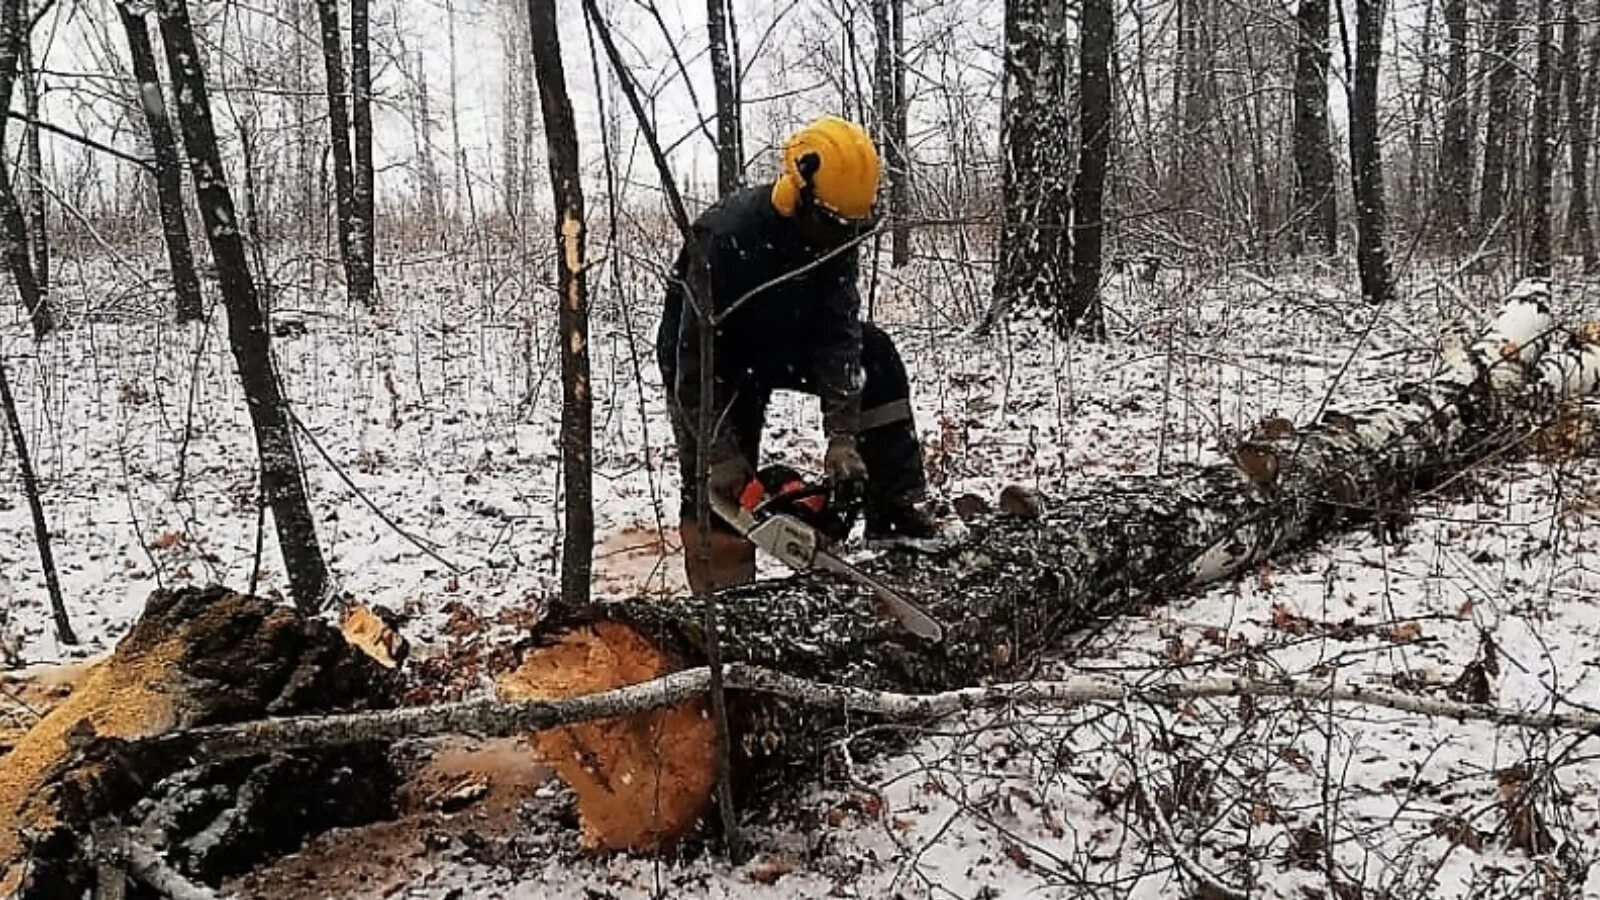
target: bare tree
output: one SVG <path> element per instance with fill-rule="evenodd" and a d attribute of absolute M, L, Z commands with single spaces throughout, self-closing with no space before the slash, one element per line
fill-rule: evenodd
<path fill-rule="evenodd" d="M 1553 118 L 1557 104 L 1555 95 L 1559 88 L 1553 76 L 1552 0 L 1538 0 L 1536 31 L 1536 59 L 1531 147 L 1531 188 L 1532 222 L 1528 260 L 1528 274 L 1546 277 L 1550 275 L 1552 256 L 1552 216 L 1551 205 L 1553 173 Z"/>
<path fill-rule="evenodd" d="M 1472 96 L 1467 77 L 1468 37 L 1468 0 L 1445 0 L 1443 8 L 1448 44 L 1444 91 L 1444 114 L 1436 202 L 1438 233 L 1453 245 L 1465 238 L 1469 228 L 1473 166 L 1470 120 Z"/>
<path fill-rule="evenodd" d="M 422 53 L 418 51 L 413 54 L 411 79 L 412 87 L 412 115 L 417 171 L 418 194 L 423 214 L 434 221 L 443 216 L 443 191 L 435 158 L 433 137 L 434 123 L 426 70 Z"/>
<path fill-rule="evenodd" d="M 1513 90 L 1516 67 L 1518 0 L 1497 0 L 1494 19 L 1493 45 L 1488 57 L 1488 100 L 1483 169 L 1477 228 L 1481 237 L 1497 226 L 1504 210 L 1510 151 L 1509 131 L 1512 127 L 1512 110 Z"/>
<path fill-rule="evenodd" d="M 32 29 L 24 28 L 22 32 L 19 64 L 27 122 L 23 132 L 23 167 L 34 273 L 41 296 L 47 303 L 51 286 L 51 255 L 44 187 L 44 171 L 40 143 L 40 77 L 33 54 L 34 39 Z"/>
<path fill-rule="evenodd" d="M 707 17 L 716 105 L 717 133 L 718 191 L 723 196 L 738 189 L 742 180 L 743 159 L 741 119 L 734 67 L 730 54 L 729 34 L 733 26 L 734 12 L 728 0 L 707 0 Z"/>
<path fill-rule="evenodd" d="M 181 322 L 198 321 L 204 317 L 201 289 L 195 268 L 183 201 L 181 159 L 171 125 L 146 22 L 142 14 L 134 13 L 124 0 L 116 5 L 126 34 L 139 101 L 151 139 L 159 213 L 176 296 L 177 319 Z"/>
<path fill-rule="evenodd" d="M 4 359 L 0 357 L 0 412 L 5 416 L 12 445 L 16 452 L 24 491 L 31 513 L 37 546 L 49 596 L 57 638 L 63 644 L 77 644 L 78 640 L 68 619 L 53 553 L 49 528 L 38 483 L 33 469 L 24 431 L 5 368 Z"/>
<path fill-rule="evenodd" d="M 1115 36 L 1115 11 L 1111 0 L 1083 0 L 1080 30 L 1080 82 L 1078 111 L 1080 139 L 1079 166 L 1073 189 L 1073 300 L 1067 316 L 1081 334 L 1098 339 L 1106 337 L 1100 290 L 1104 228 L 1103 197 L 1113 128 L 1110 55 Z"/>
<path fill-rule="evenodd" d="M 371 60 L 370 43 L 370 0 L 351 0 L 351 92 L 353 152 L 352 173 L 352 220 L 350 232 L 351 263 L 349 273 L 351 298 L 364 306 L 371 306 L 375 287 L 376 227 L 374 203 L 374 185 Z"/>
<path fill-rule="evenodd" d="M 1321 252 L 1331 254 L 1337 250 L 1337 206 L 1334 187 L 1335 169 L 1328 116 L 1329 13 L 1328 0 L 1300 0 L 1297 16 L 1296 64 L 1294 90 L 1294 153 L 1296 176 L 1293 222 L 1294 247 L 1298 252 L 1308 244 L 1316 244 Z"/>
<path fill-rule="evenodd" d="M 521 148 L 524 132 L 521 119 L 530 112 L 523 95 L 527 90 L 527 78 L 531 63 L 529 59 L 527 8 L 523 0 L 510 0 L 501 12 L 508 21 L 502 35 L 502 45 L 507 67 L 503 74 L 504 96 L 501 113 L 501 202 L 506 216 L 515 222 L 520 220 L 525 200 L 523 193 L 524 179 L 521 171 L 524 155 Z"/>
<path fill-rule="evenodd" d="M 217 268 L 223 302 L 227 311 L 230 343 L 250 413 L 258 451 L 262 492 L 273 517 L 292 593 L 299 608 L 313 612 L 323 606 L 329 577 L 317 536 L 291 422 L 291 414 L 282 391 L 257 290 L 251 274 L 235 208 L 218 147 L 207 87 L 185 0 L 159 0 L 158 9 L 160 29 L 176 97 L 178 115 L 205 230 Z"/>
<path fill-rule="evenodd" d="M 1574 246 L 1582 256 L 1584 271 L 1590 274 L 1600 269 L 1600 255 L 1597 250 L 1590 206 L 1589 185 L 1590 154 L 1593 126 L 1594 95 L 1598 81 L 1596 67 L 1600 65 L 1600 29 L 1596 29 L 1589 45 L 1584 68 L 1579 67 L 1582 25 L 1577 12 L 1577 0 L 1566 0 L 1564 18 L 1560 71 L 1564 73 L 1569 153 L 1569 195 L 1566 235 L 1569 246 Z"/>
<path fill-rule="evenodd" d="M 875 40 L 873 76 L 873 104 L 878 144 L 883 148 L 888 183 L 886 203 L 879 204 L 893 217 L 891 263 L 898 268 L 910 259 L 910 228 L 905 220 L 909 212 L 910 180 L 908 133 L 908 100 L 905 87 L 904 0 L 872 0 Z"/>
<path fill-rule="evenodd" d="M 1387 246 L 1387 217 L 1379 136 L 1378 83 L 1382 37 L 1383 0 L 1357 0 L 1355 54 L 1349 115 L 1353 187 L 1357 224 L 1357 260 L 1363 298 L 1370 304 L 1386 303 L 1393 295 L 1393 283 Z"/>
<path fill-rule="evenodd" d="M 1003 214 L 991 320 L 998 311 L 1042 315 L 1061 335 L 1069 332 L 1073 323 L 1066 307 L 1071 294 L 1071 173 L 1062 156 L 1062 148 L 1069 145 L 1070 124 L 1067 112 L 1066 7 L 1064 0 L 1007 0 L 1005 7 L 1005 74 L 1001 137 Z"/>
<path fill-rule="evenodd" d="M 325 76 L 331 149 L 335 187 L 335 203 L 340 254 L 345 268 L 347 288 L 353 300 L 360 281 L 356 257 L 352 251 L 353 228 L 356 217 L 354 177 L 350 135 L 350 117 L 346 97 L 346 84 L 342 38 L 337 0 L 317 0 Z"/>
<path fill-rule="evenodd" d="M 541 100 L 556 217 L 557 271 L 560 299 L 559 321 L 564 393 L 561 428 L 565 501 L 565 525 L 561 576 L 563 601 L 576 607 L 588 603 L 594 534 L 592 499 L 592 404 L 588 348 L 588 300 L 586 286 L 584 201 L 578 140 L 561 57 L 554 0 L 528 0 L 532 60 Z"/>
<path fill-rule="evenodd" d="M 33 269 L 32 245 L 22 207 L 16 195 L 5 154 L 0 153 L 0 226 L 4 231 L 6 261 L 24 308 L 28 313 L 36 338 L 43 338 L 55 329 L 55 317 L 48 295 L 42 288 Z M 21 0 L 3 0 L 0 10 L 0 100 L 8 105 L 12 96 L 25 36 Z M 0 116 L 0 147 L 3 143 L 6 118 Z"/>

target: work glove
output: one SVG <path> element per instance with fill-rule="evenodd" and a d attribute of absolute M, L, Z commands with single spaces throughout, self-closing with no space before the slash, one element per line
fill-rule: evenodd
<path fill-rule="evenodd" d="M 824 471 L 832 487 L 834 500 L 841 505 L 853 504 L 864 498 L 867 478 L 867 470 L 864 462 L 858 451 L 856 439 L 849 435 L 835 435 L 830 439 L 824 460 Z"/>

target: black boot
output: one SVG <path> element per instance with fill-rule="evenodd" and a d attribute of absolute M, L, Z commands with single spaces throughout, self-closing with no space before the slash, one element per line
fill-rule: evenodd
<path fill-rule="evenodd" d="M 935 552 L 948 546 L 961 535 L 959 524 L 946 521 L 935 515 L 925 502 L 900 502 L 874 507 L 867 512 L 865 526 L 865 539 L 869 547 L 883 548 L 892 547 L 903 547 L 924 552 Z"/>

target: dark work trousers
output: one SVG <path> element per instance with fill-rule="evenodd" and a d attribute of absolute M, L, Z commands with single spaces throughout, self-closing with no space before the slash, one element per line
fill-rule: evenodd
<path fill-rule="evenodd" d="M 910 386 L 905 366 L 890 336 L 873 324 L 865 321 L 862 325 L 862 360 L 863 370 L 861 430 L 857 436 L 859 450 L 868 473 L 866 503 L 869 512 L 921 500 L 926 491 L 926 479 L 909 398 Z M 732 403 L 722 420 L 722 427 L 732 429 L 742 456 L 753 471 L 759 466 L 761 438 L 767 406 L 773 389 L 813 393 L 805 378 L 759 378 L 751 376 L 731 384 Z M 696 422 L 684 422 L 676 404 L 672 402 L 674 430 L 682 478 L 681 522 L 695 522 Z M 674 384 L 674 372 L 663 370 L 666 385 Z"/>

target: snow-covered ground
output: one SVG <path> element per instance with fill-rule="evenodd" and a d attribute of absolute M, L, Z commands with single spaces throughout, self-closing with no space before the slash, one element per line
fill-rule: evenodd
<path fill-rule="evenodd" d="M 1221 700 L 1185 706 L 1010 710 L 949 720 L 899 755 L 831 773 L 780 817 L 751 825 L 755 862 L 733 869 L 702 853 L 689 860 L 581 857 L 570 829 L 545 820 L 516 866 L 447 861 L 418 874 L 397 896 L 574 897 L 1215 897 L 1235 888 L 1266 898 L 1600 896 L 1600 875 L 1588 875 L 1600 825 L 1600 765 L 1583 737 L 1434 720 L 1373 709 Z M 390 268 L 380 315 L 351 310 L 305 259 L 279 265 L 275 348 L 293 410 L 316 441 L 301 440 L 323 545 L 344 593 L 406 615 L 419 699 L 479 691 L 507 658 L 488 651 L 536 613 L 553 588 L 559 536 L 559 367 L 544 262 L 476 264 L 437 258 Z M 930 471 L 940 492 L 993 495 L 1011 481 L 1059 492 L 1087 480 L 1219 458 L 1220 448 L 1269 416 L 1305 422 L 1325 406 L 1358 406 L 1426 373 L 1440 326 L 1491 310 L 1499 285 L 1413 278 L 1400 305 L 1373 312 L 1347 291 L 1354 273 L 1161 272 L 1153 283 L 1118 275 L 1110 288 L 1111 343 L 1065 344 L 1028 327 L 977 338 L 967 330 L 988 282 L 972 270 L 923 261 L 877 286 L 876 310 L 907 358 Z M 1063 651 L 1041 675 L 1101 670 L 1152 683 L 1221 673 L 1298 674 L 1444 696 L 1469 665 L 1492 658 L 1488 698 L 1505 706 L 1564 709 L 1600 707 L 1599 463 L 1559 452 L 1494 462 L 1425 499 L 1387 537 L 1357 532 L 1194 596 L 1174 596 Z M 76 327 L 35 346 L 19 322 L 0 330 L 0 351 L 19 395 L 54 534 L 69 612 L 86 645 L 55 645 L 28 515 L 9 449 L 0 450 L 0 637 L 13 664 L 72 658 L 111 646 L 155 586 L 215 581 L 246 587 L 258 546 L 254 450 L 219 311 L 205 329 L 170 326 L 153 298 L 109 289 L 81 302 Z M 595 281 L 596 504 L 600 593 L 674 590 L 679 564 L 658 551 L 676 523 L 677 477 L 651 343 L 659 294 L 646 268 Z M 822 451 L 814 402 L 783 396 L 768 422 L 767 452 L 814 467 Z M 288 590 L 268 525 L 257 590 Z M 1570 313 L 1595 306 L 1589 289 L 1562 285 L 1557 301 Z M 1535 855 L 1507 840 L 1543 829 L 1556 849 Z M 1509 828 L 1506 809 L 1526 781 L 1533 811 Z M 88 262 L 79 283 L 126 283 Z"/>

